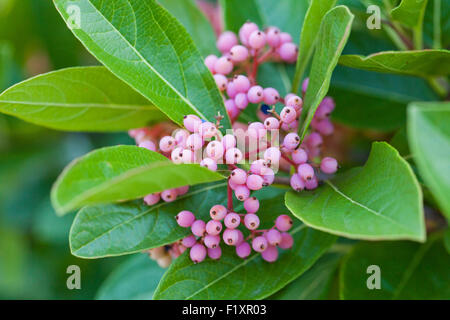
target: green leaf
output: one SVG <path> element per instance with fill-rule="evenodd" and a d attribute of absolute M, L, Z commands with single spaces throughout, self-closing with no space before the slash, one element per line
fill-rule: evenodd
<path fill-rule="evenodd" d="M 341 268 L 340 277 L 340 294 L 342 299 L 398 299 L 402 300 L 419 299 L 444 299 L 450 299 L 450 275 L 448 271 L 450 267 L 450 258 L 445 249 L 441 237 L 432 236 L 427 243 L 421 245 L 410 242 L 365 242 L 358 244 L 350 254 L 345 258 Z M 368 277 L 374 276 L 373 272 L 368 272 L 367 268 L 372 265 L 380 267 L 381 289 L 368 290 L 367 281 L 373 282 Z"/>
<path fill-rule="evenodd" d="M 162 121 L 167 118 L 161 112 L 144 98 L 112 74 L 105 67 L 75 67 L 52 72 L 29 79 L 17 84 L 3 92 L 0 96 L 0 111 L 32 123 L 55 129 L 67 131 L 117 131 L 140 127 L 157 122 Z"/>
<path fill-rule="evenodd" d="M 209 210 L 214 204 L 226 204 L 226 183 L 214 183 L 194 187 L 187 193 L 172 203 L 162 202 L 153 206 L 146 206 L 141 199 L 129 203 L 91 206 L 81 209 L 74 220 L 70 235 L 70 245 L 72 254 L 82 258 L 96 258 L 129 254 L 173 243 L 189 234 L 190 230 L 178 226 L 174 218 L 181 210 L 188 210 L 194 213 L 200 219 L 206 219 L 209 215 Z"/>
<path fill-rule="evenodd" d="M 418 167 L 420 174 L 436 199 L 446 217 L 450 220 L 450 125 L 450 103 L 412 103 L 408 109 L 408 127 L 407 127 L 409 142 L 413 157 Z"/>
<path fill-rule="evenodd" d="M 391 16 L 394 20 L 399 21 L 403 24 L 409 27 L 413 28 L 420 24 L 422 24 L 424 15 L 425 9 L 427 5 L 427 0 L 402 0 L 398 6 L 391 10 Z"/>
<path fill-rule="evenodd" d="M 86 205 L 115 202 L 139 198 L 148 194 L 182 186 L 199 184 L 224 179 L 222 175 L 211 171 L 196 164 L 184 164 L 176 165 L 160 154 L 146 149 L 134 146 L 114 146 L 96 150 L 82 157 L 75 160 L 67 166 L 54 185 L 51 193 L 52 203 L 55 209 L 59 214 L 63 214 Z"/>
<path fill-rule="evenodd" d="M 237 33 L 242 26 L 245 22 L 250 21 L 255 23 L 261 26 L 263 22 L 262 18 L 258 10 L 258 6 L 256 0 L 248 0 L 244 1 L 234 0 L 220 0 L 220 3 L 224 18 L 225 29 Z"/>
<path fill-rule="evenodd" d="M 259 254 L 254 253 L 244 260 L 236 256 L 234 248 L 222 246 L 222 255 L 219 261 L 208 259 L 199 264 L 194 264 L 189 257 L 187 251 L 173 263 L 163 277 L 154 295 L 154 299 L 210 299 L 214 300 L 229 299 L 237 300 L 248 299 L 264 299 L 282 288 L 302 274 L 332 245 L 336 238 L 330 235 L 313 230 L 302 225 L 291 230 L 295 241 L 293 248 L 281 251 L 278 260 L 274 263 L 265 262 Z"/>
<path fill-rule="evenodd" d="M 307 11 L 301 32 L 300 43 L 295 75 L 294 78 L 291 92 L 299 93 L 300 84 L 307 66 L 313 54 L 317 38 L 317 30 L 319 30 L 323 19 L 326 13 L 335 5 L 337 0 L 312 0 Z"/>
<path fill-rule="evenodd" d="M 444 234 L 444 241 L 445 247 L 448 253 L 450 254 L 450 228 L 447 228 L 447 229 Z"/>
<path fill-rule="evenodd" d="M 349 36 L 354 16 L 346 6 L 337 6 L 326 14 L 322 22 L 317 38 L 317 47 L 314 56 L 310 73 L 310 79 L 308 88 L 305 97 L 304 108 L 305 110 L 302 115 L 302 126 L 299 126 L 299 131 L 302 141 L 305 136 L 308 128 L 317 109 L 320 103 L 328 91 L 332 74 Z"/>
<path fill-rule="evenodd" d="M 107 278 L 100 287 L 96 297 L 99 300 L 151 300 L 154 292 L 165 270 L 158 266 L 154 260 L 150 259 L 148 255 L 144 254 L 138 254 L 131 257 L 125 262 L 118 266 Z"/>
<path fill-rule="evenodd" d="M 216 41 L 216 37 L 211 24 L 197 6 L 193 0 L 158 0 L 159 5 L 160 4 L 179 20 L 179 21 L 187 30 L 202 55 L 205 57 L 211 54 L 217 54 Z"/>
<path fill-rule="evenodd" d="M 371 240 L 406 239 L 424 242 L 426 236 L 425 231 L 421 189 L 408 163 L 400 156 L 396 150 L 386 143 L 382 142 L 375 142 L 366 165 L 362 168 L 356 168 L 351 170 L 331 181 L 326 181 L 325 185 L 315 191 L 298 193 L 290 192 L 286 194 L 286 204 L 290 211 L 307 225 L 320 230 L 350 238 Z"/>
<path fill-rule="evenodd" d="M 327 253 L 318 260 L 313 266 L 297 279 L 292 282 L 280 291 L 271 296 L 270 299 L 275 300 L 322 300 L 327 299 L 333 278 L 334 274 L 335 274 L 342 255 L 337 253 Z"/>
<path fill-rule="evenodd" d="M 407 51 L 399 52 L 393 51 L 376 53 L 366 57 L 358 55 L 342 55 L 338 63 L 345 66 L 370 71 L 395 74 L 417 76 L 427 78 L 431 77 L 446 76 L 450 74 L 450 51 L 444 50 L 420 50 L 416 51 Z"/>
<path fill-rule="evenodd" d="M 90 206 L 79 211 L 73 223 L 70 235 L 70 243 L 72 254 L 84 258 L 95 258 L 128 254 L 138 252 L 152 248 L 170 244 L 190 234 L 190 230 L 178 226 L 174 218 L 181 210 L 188 210 L 194 213 L 198 219 L 208 220 L 211 207 L 217 204 L 227 205 L 227 195 L 226 182 L 217 182 L 191 188 L 189 192 L 172 203 L 162 202 L 151 207 L 144 205 L 142 200 L 122 204 Z M 254 193 L 260 201 L 260 207 L 259 214 L 263 221 L 267 221 L 262 227 L 272 227 L 268 224 L 272 223 L 277 216 L 287 210 L 281 200 L 286 190 L 269 187 Z M 243 211 L 242 203 L 234 207 L 237 212 Z"/>
<path fill-rule="evenodd" d="M 153 0 L 109 0 L 108 5 L 102 0 L 54 0 L 57 9 L 69 24 L 73 19 L 67 10 L 68 6 L 78 6 L 81 13 L 80 29 L 72 26 L 73 33 L 97 59 L 122 80 L 126 82 L 149 100 L 175 122 L 181 125 L 184 116 L 188 114 L 197 114 L 202 118 L 212 121 L 219 111 L 225 117 L 223 124 L 226 130 L 231 126 L 219 91 L 211 74 L 204 64 L 201 55 L 183 26 L 163 8 Z"/>

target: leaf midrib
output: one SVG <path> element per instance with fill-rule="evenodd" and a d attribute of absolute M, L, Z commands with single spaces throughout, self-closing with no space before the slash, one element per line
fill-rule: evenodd
<path fill-rule="evenodd" d="M 143 110 L 147 111 L 152 110 L 159 110 L 155 106 L 151 105 L 144 105 L 138 104 L 140 105 L 126 104 L 112 104 L 90 103 L 68 103 L 46 102 L 20 101 L 7 100 L 0 100 L 0 104 L 14 104 L 34 106 L 52 107 L 75 108 L 94 108 L 113 109 L 136 110 Z"/>

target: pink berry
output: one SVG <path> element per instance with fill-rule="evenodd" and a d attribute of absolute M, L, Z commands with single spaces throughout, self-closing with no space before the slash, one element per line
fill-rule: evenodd
<path fill-rule="evenodd" d="M 239 149 L 235 148 L 230 148 L 232 149 L 227 150 L 225 156 L 226 164 L 236 164 L 242 161 L 243 157 L 242 153 Z"/>
<path fill-rule="evenodd" d="M 273 105 L 277 103 L 280 99 L 280 96 L 277 90 L 273 88 L 265 88 L 263 92 L 264 100 L 265 103 L 269 105 Z"/>
<path fill-rule="evenodd" d="M 275 130 L 279 129 L 279 126 L 280 124 L 277 118 L 273 117 L 269 117 L 264 121 L 264 125 L 267 130 Z"/>
<path fill-rule="evenodd" d="M 186 237 L 181 241 L 182 245 L 188 248 L 189 248 L 193 247 L 196 243 L 197 241 L 195 236 L 193 235 L 191 235 Z"/>
<path fill-rule="evenodd" d="M 275 48 L 279 46 L 280 44 L 281 39 L 280 38 L 280 31 L 278 28 L 274 27 L 269 27 L 266 32 L 266 38 L 267 42 L 270 47 Z"/>
<path fill-rule="evenodd" d="M 218 160 L 222 158 L 223 157 L 224 149 L 222 143 L 218 141 L 212 141 L 207 145 L 206 150 L 206 155 L 210 158 L 216 160 Z"/>
<path fill-rule="evenodd" d="M 235 195 L 238 200 L 240 201 L 244 201 L 249 198 L 250 194 L 250 190 L 245 186 L 241 185 L 237 187 L 236 187 L 235 191 Z"/>
<path fill-rule="evenodd" d="M 314 148 L 318 148 L 323 144 L 323 140 L 321 136 L 321 135 L 316 132 L 312 132 L 306 137 L 305 141 L 308 147 L 313 149 Z"/>
<path fill-rule="evenodd" d="M 305 181 L 305 183 L 306 189 L 310 190 L 314 190 L 315 189 L 318 187 L 318 180 L 316 176 L 315 175 L 312 179 Z"/>
<path fill-rule="evenodd" d="M 141 147 L 147 149 L 151 151 L 156 151 L 156 146 L 153 142 L 149 140 L 146 140 L 144 141 L 140 143 L 139 142 L 139 147 Z"/>
<path fill-rule="evenodd" d="M 242 242 L 240 245 L 236 246 L 236 253 L 240 258 L 244 259 L 248 257 L 250 255 L 251 251 L 251 247 L 248 242 Z"/>
<path fill-rule="evenodd" d="M 334 127 L 331 121 L 327 118 L 320 120 L 319 121 L 315 123 L 314 128 L 315 130 L 319 131 L 322 135 L 327 136 L 331 135 L 334 131 Z"/>
<path fill-rule="evenodd" d="M 171 152 L 176 146 L 176 142 L 174 138 L 170 136 L 164 136 L 160 141 L 159 146 L 162 152 Z"/>
<path fill-rule="evenodd" d="M 237 75 L 233 80 L 234 88 L 240 93 L 247 93 L 250 88 L 251 85 L 249 79 L 245 76 L 241 75 Z"/>
<path fill-rule="evenodd" d="M 237 246 L 237 245 L 241 244 L 244 240 L 244 236 L 242 232 L 243 231 L 238 230 L 240 229 L 234 229 L 238 231 L 238 239 L 235 245 Z"/>
<path fill-rule="evenodd" d="M 214 66 L 218 59 L 218 57 L 214 55 L 210 55 L 205 58 L 205 64 L 210 71 L 211 73 L 215 73 Z"/>
<path fill-rule="evenodd" d="M 264 182 L 263 178 L 260 176 L 258 175 L 252 174 L 250 175 L 249 175 L 247 179 L 246 184 L 249 189 L 254 191 L 262 189 Z"/>
<path fill-rule="evenodd" d="M 204 143 L 202 137 L 197 133 L 193 133 L 187 138 L 186 143 L 186 147 L 193 151 L 195 151 L 201 149 Z"/>
<path fill-rule="evenodd" d="M 240 224 L 240 216 L 236 213 L 232 213 L 234 212 L 227 214 L 224 220 L 224 223 L 226 227 L 230 229 L 234 229 L 238 227 Z"/>
<path fill-rule="evenodd" d="M 270 229 L 265 235 L 265 236 L 267 240 L 270 245 L 275 246 L 279 245 L 282 239 L 281 234 L 278 230 L 274 229 Z"/>
<path fill-rule="evenodd" d="M 222 143 L 225 150 L 229 150 L 230 149 L 235 148 L 236 144 L 236 139 L 233 135 L 229 134 L 226 134 L 222 139 Z"/>
<path fill-rule="evenodd" d="M 193 213 L 189 211 L 183 210 L 185 211 L 181 211 L 176 217 L 176 220 L 179 226 L 186 228 L 191 227 L 194 221 L 195 221 L 195 217 Z"/>
<path fill-rule="evenodd" d="M 166 202 L 171 202 L 175 201 L 177 197 L 177 193 L 175 189 L 168 189 L 170 190 L 166 190 L 162 192 L 161 193 L 161 198 Z"/>
<path fill-rule="evenodd" d="M 252 249 L 258 252 L 263 252 L 267 249 L 268 245 L 267 239 L 266 238 L 262 236 L 257 236 L 259 237 L 254 238 L 252 242 Z"/>
<path fill-rule="evenodd" d="M 207 251 L 208 257 L 214 260 L 218 260 L 221 257 L 222 253 L 221 248 L 218 246 L 214 248 L 208 248 Z"/>
<path fill-rule="evenodd" d="M 219 246 L 220 242 L 221 239 L 219 235 L 206 235 L 204 238 L 204 245 L 208 248 L 215 248 Z"/>
<path fill-rule="evenodd" d="M 320 119 L 328 117 L 332 112 L 335 108 L 335 104 L 334 100 L 330 97 L 325 97 L 322 101 L 317 109 L 315 114 L 315 118 L 319 118 Z"/>
<path fill-rule="evenodd" d="M 294 150 L 291 155 L 294 162 L 294 163 L 299 164 L 306 163 L 308 159 L 308 156 L 305 150 L 301 148 L 297 148 L 299 149 Z"/>
<path fill-rule="evenodd" d="M 189 190 L 189 186 L 181 186 L 183 187 L 179 187 L 175 189 L 179 197 L 180 196 L 186 194 Z"/>
<path fill-rule="evenodd" d="M 238 44 L 238 40 L 237 35 L 230 31 L 225 31 L 219 36 L 217 41 L 216 44 L 219 51 L 225 54 L 226 53 L 234 46 Z"/>
<path fill-rule="evenodd" d="M 214 220 L 210 220 L 206 225 L 206 232 L 210 235 L 219 235 L 222 230 L 222 226 L 221 222 Z"/>
<path fill-rule="evenodd" d="M 234 229 L 226 229 L 223 234 L 223 239 L 226 245 L 232 246 L 236 244 L 238 242 L 239 238 L 239 234 L 238 230 Z"/>
<path fill-rule="evenodd" d="M 292 188 L 296 191 L 301 191 L 305 189 L 305 183 L 301 177 L 297 174 L 293 174 L 290 180 L 290 184 Z"/>
<path fill-rule="evenodd" d="M 150 194 L 144 197 L 144 202 L 148 205 L 150 206 L 155 204 L 159 202 L 160 200 L 160 193 L 152 193 L 154 194 Z"/>
<path fill-rule="evenodd" d="M 236 118 L 239 114 L 240 113 L 240 109 L 238 108 L 237 107 L 233 99 L 230 99 L 225 101 L 225 106 L 228 114 L 231 119 L 232 119 Z"/>
<path fill-rule="evenodd" d="M 260 223 L 259 217 L 255 214 L 253 213 L 249 213 L 245 215 L 244 220 L 244 224 L 248 230 L 255 230 L 259 227 Z"/>
<path fill-rule="evenodd" d="M 273 147 L 269 147 L 264 153 L 264 159 L 265 161 L 270 163 L 275 164 L 279 163 L 281 157 L 281 153 L 279 149 L 280 148 Z"/>
<path fill-rule="evenodd" d="M 293 43 L 289 42 L 281 45 L 277 51 L 281 58 L 283 60 L 287 62 L 295 62 L 297 59 L 298 51 L 298 47 Z"/>
<path fill-rule="evenodd" d="M 269 245 L 267 248 L 264 252 L 261 253 L 261 257 L 266 261 L 271 263 L 276 261 L 278 257 L 278 250 L 276 246 Z"/>
<path fill-rule="evenodd" d="M 213 123 L 209 122 L 204 122 L 200 125 L 199 132 L 199 133 L 203 139 L 208 139 L 214 137 L 217 133 L 217 128 Z"/>
<path fill-rule="evenodd" d="M 300 137 L 295 133 L 290 133 L 286 135 L 283 142 L 283 146 L 287 148 L 288 150 L 292 150 L 296 149 L 300 142 Z"/>
<path fill-rule="evenodd" d="M 216 84 L 220 91 L 225 91 L 227 88 L 228 83 L 228 79 L 223 75 L 221 74 L 216 74 L 214 75 L 214 79 L 216 83 Z"/>
<path fill-rule="evenodd" d="M 292 42 L 292 38 L 290 34 L 285 32 L 281 32 L 283 33 L 280 33 L 280 45 L 283 45 L 281 44 Z"/>
<path fill-rule="evenodd" d="M 244 61 L 247 60 L 248 56 L 249 56 L 249 52 L 247 48 L 241 45 L 235 45 L 237 46 L 233 46 L 230 51 L 230 58 L 231 58 L 233 62 L 239 63 Z"/>
<path fill-rule="evenodd" d="M 263 167 L 261 171 L 261 175 L 264 181 L 263 186 L 266 186 L 270 185 L 274 182 L 275 178 L 275 174 L 273 170 L 271 168 Z M 278 165 L 277 163 L 276 165 Z"/>
<path fill-rule="evenodd" d="M 316 175 L 312 166 L 306 163 L 303 164 L 300 164 L 298 167 L 298 174 L 305 182 L 312 179 Z"/>
<path fill-rule="evenodd" d="M 206 230 L 206 225 L 204 221 L 200 220 L 196 220 L 192 223 L 191 228 L 191 230 L 194 235 L 198 237 L 202 237 L 205 234 Z"/>
<path fill-rule="evenodd" d="M 261 103 L 264 99 L 264 89 L 260 86 L 254 86 L 250 88 L 247 94 L 248 100 L 250 103 L 257 104 Z"/>
<path fill-rule="evenodd" d="M 259 139 L 263 137 L 267 134 L 267 131 L 265 127 L 262 123 L 258 122 L 252 122 L 248 127 L 248 132 L 247 130 L 248 135 L 250 138 L 255 140 Z"/>
<path fill-rule="evenodd" d="M 298 122 L 299 121 L 295 120 L 290 123 L 282 123 L 282 129 L 285 131 L 299 131 L 297 130 L 298 126 Z"/>
<path fill-rule="evenodd" d="M 204 167 L 210 170 L 211 171 L 217 171 L 218 165 L 217 167 L 217 162 L 213 159 L 209 158 L 205 158 L 200 162 L 200 166 Z"/>
<path fill-rule="evenodd" d="M 281 242 L 279 243 L 279 247 L 283 249 L 289 249 L 293 246 L 293 242 L 294 242 L 293 238 L 289 233 L 285 232 L 284 232 L 282 233 L 281 234 Z"/>
<path fill-rule="evenodd" d="M 301 107 L 302 109 L 303 104 L 303 100 L 299 97 L 297 95 L 293 95 L 287 100 L 286 101 L 286 105 L 289 106 L 294 107 L 297 112 Z"/>
<path fill-rule="evenodd" d="M 286 232 L 287 231 L 292 227 L 293 223 L 291 218 L 287 215 L 280 215 L 276 220 L 275 225 L 278 230 L 282 232 Z"/>
<path fill-rule="evenodd" d="M 238 93 L 235 98 L 234 100 L 235 104 L 238 109 L 243 110 L 247 107 L 249 103 L 248 101 L 247 94 L 245 93 Z"/>
<path fill-rule="evenodd" d="M 188 131 L 192 132 L 196 132 L 200 126 L 202 122 L 198 116 L 194 115 L 187 115 L 189 116 L 185 116 L 183 122 L 184 126 Z"/>
<path fill-rule="evenodd" d="M 309 78 L 305 78 L 305 79 L 302 84 L 302 90 L 303 94 L 305 94 L 309 85 Z"/>
<path fill-rule="evenodd" d="M 254 23 L 250 22 L 246 22 L 240 29 L 239 32 L 239 36 L 241 43 L 247 46 L 249 45 L 249 38 L 251 34 L 259 29 L 257 25 Z"/>
<path fill-rule="evenodd" d="M 231 58 L 224 56 L 217 60 L 214 66 L 214 68 L 215 72 L 221 74 L 226 75 L 230 73 L 233 70 L 234 66 L 232 61 Z"/>
<path fill-rule="evenodd" d="M 212 207 L 210 211 L 210 215 L 213 220 L 220 221 L 225 218 L 225 217 L 227 214 L 227 209 L 222 205 L 216 205 Z"/>
<path fill-rule="evenodd" d="M 255 197 L 251 197 L 244 201 L 244 207 L 247 212 L 247 213 L 251 214 L 257 212 L 259 209 L 260 203 L 259 205 L 259 200 Z"/>
<path fill-rule="evenodd" d="M 228 183 L 228 184 L 232 190 L 235 190 L 239 185 L 240 187 L 240 185 L 233 182 L 234 181 L 229 180 Z"/>
<path fill-rule="evenodd" d="M 234 83 L 231 81 L 230 81 L 227 86 L 227 91 L 226 89 L 227 94 L 230 99 L 234 99 L 238 92 L 235 87 Z"/>
<path fill-rule="evenodd" d="M 205 247 L 201 244 L 196 244 L 191 248 L 190 253 L 190 257 L 191 259 L 195 264 L 198 263 L 202 262 L 206 257 L 207 251 Z"/>
<path fill-rule="evenodd" d="M 232 171 L 230 175 L 230 180 L 239 185 L 246 183 L 247 179 L 247 173 L 242 169 L 237 168 Z"/>
<path fill-rule="evenodd" d="M 195 153 L 190 150 L 186 149 L 184 150 L 183 150 L 181 155 L 182 161 L 183 163 L 187 164 L 194 163 L 196 162 L 196 158 Z"/>
<path fill-rule="evenodd" d="M 338 163 L 336 159 L 330 157 L 326 157 L 322 159 L 320 167 L 322 171 L 323 172 L 327 174 L 333 174 L 337 171 L 338 167 Z"/>
<path fill-rule="evenodd" d="M 264 33 L 261 31 L 257 30 L 253 32 L 252 32 L 249 38 L 248 44 L 249 42 L 250 47 L 257 50 L 263 48 L 266 44 L 266 37 Z"/>
<path fill-rule="evenodd" d="M 184 129 L 177 129 L 174 133 L 174 137 L 177 144 L 177 146 L 184 148 L 186 143 L 186 141 L 190 134 L 189 131 L 188 131 Z"/>
<path fill-rule="evenodd" d="M 258 159 L 260 160 L 256 160 L 251 164 L 250 169 L 250 171 L 254 174 L 260 175 L 262 171 L 265 166 L 265 161 L 262 159 Z"/>
<path fill-rule="evenodd" d="M 290 123 L 296 120 L 297 114 L 296 110 L 292 107 L 286 106 L 288 107 L 283 108 L 280 114 L 280 118 L 283 122 L 288 123 Z"/>

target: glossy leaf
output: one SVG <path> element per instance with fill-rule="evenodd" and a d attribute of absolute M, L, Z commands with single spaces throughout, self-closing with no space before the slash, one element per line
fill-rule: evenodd
<path fill-rule="evenodd" d="M 413 103 L 408 110 L 408 138 L 413 157 L 418 167 L 421 176 L 424 180 L 426 185 L 430 188 L 441 209 L 448 219 L 450 219 L 450 125 L 450 103 Z"/>
<path fill-rule="evenodd" d="M 304 109 L 302 116 L 302 126 L 299 126 L 299 131 L 302 141 L 305 136 L 314 115 L 320 103 L 328 91 L 332 74 L 349 36 L 351 30 L 352 22 L 354 17 L 347 7 L 343 6 L 338 6 L 328 12 L 324 18 L 317 36 L 317 47 L 314 56 L 311 68 L 309 85 L 305 96 Z M 306 117 L 303 115 L 307 113 Z"/>
<path fill-rule="evenodd" d="M 159 5 L 160 4 L 179 20 L 180 23 L 185 27 L 202 55 L 205 57 L 211 54 L 217 54 L 216 41 L 216 37 L 210 22 L 199 9 L 195 2 L 191 0 L 158 0 Z"/>
<path fill-rule="evenodd" d="M 391 17 L 395 20 L 399 21 L 405 25 L 412 28 L 415 27 L 423 22 L 423 18 L 425 10 L 428 0 L 402 0 L 400 4 L 391 11 Z"/>
<path fill-rule="evenodd" d="M 293 82 L 292 92 L 299 92 L 301 82 L 307 66 L 313 54 L 317 38 L 317 30 L 319 30 L 323 19 L 326 13 L 336 4 L 337 0 L 312 0 L 307 11 L 301 33 L 298 57 L 296 66 L 296 70 Z"/>
<path fill-rule="evenodd" d="M 80 25 L 71 26 L 75 35 L 97 59 L 122 80 L 126 82 L 149 100 L 175 122 L 181 125 L 184 115 L 195 114 L 212 121 L 219 111 L 225 117 L 223 124 L 226 130 L 230 126 L 221 95 L 211 74 L 204 64 L 201 55 L 183 26 L 163 8 L 153 0 L 110 0 L 107 5 L 103 0 L 53 0 L 58 10 L 70 26 L 73 18 L 67 10 L 68 6 L 78 6 L 81 13 Z"/>
<path fill-rule="evenodd" d="M 328 253 L 323 256 L 308 270 L 297 279 L 292 282 L 280 291 L 270 297 L 270 299 L 277 300 L 323 300 L 327 298 L 331 285 L 331 283 L 335 274 L 342 255 L 337 253 Z"/>
<path fill-rule="evenodd" d="M 431 77 L 446 76 L 450 74 L 450 51 L 444 50 L 419 50 L 417 51 L 411 51 L 397 52 L 393 51 L 387 52 L 380 52 L 366 57 L 357 55 L 342 55 L 338 63 L 345 66 L 363 70 L 394 74 L 418 76 L 426 78 Z"/>
<path fill-rule="evenodd" d="M 103 67 L 75 67 L 52 72 L 26 80 L 4 91 L 0 96 L 0 112 L 15 116 L 29 122 L 54 129 L 69 131 L 116 131 L 142 127 L 168 118 L 147 100 Z"/>
<path fill-rule="evenodd" d="M 220 180 L 225 177 L 196 164 L 174 164 L 161 154 L 134 146 L 114 146 L 96 150 L 82 157 L 75 160 L 67 166 L 54 185 L 51 193 L 52 203 L 58 214 L 63 214 L 86 205 L 101 203 L 108 203 L 134 199 L 156 192 L 187 185 L 192 185 Z"/>
<path fill-rule="evenodd" d="M 286 194 L 286 204 L 290 211 L 307 225 L 320 230 L 350 238 L 371 240 L 406 239 L 424 242 L 426 236 L 425 231 L 421 189 L 409 165 L 398 153 L 394 148 L 383 142 L 375 142 L 369 158 L 364 168 L 356 168 L 330 181 L 326 181 L 325 185 L 312 192 L 290 192 Z"/>
<path fill-rule="evenodd" d="M 293 248 L 286 250 L 281 250 L 278 260 L 274 263 L 265 262 L 259 254 L 254 253 L 248 258 L 244 260 L 236 256 L 234 248 L 223 246 L 221 260 L 215 261 L 208 259 L 199 264 L 193 263 L 186 252 L 173 263 L 162 279 L 154 295 L 154 299 L 211 299 L 215 300 L 228 299 L 238 300 L 247 299 L 262 299 L 274 293 L 305 272 L 332 244 L 336 240 L 334 236 L 307 228 L 302 225 L 291 230 L 295 241 Z"/>
<path fill-rule="evenodd" d="M 99 300 L 151 300 L 154 292 L 165 270 L 158 266 L 156 262 L 150 258 L 147 254 L 137 254 L 118 266 L 107 278 L 100 287 L 96 297 Z"/>
<path fill-rule="evenodd" d="M 421 245 L 410 242 L 365 242 L 358 244 L 344 260 L 341 268 L 340 279 L 341 298 L 346 299 L 399 299 L 403 300 L 440 299 L 448 300 L 450 296 L 450 275 L 448 271 L 450 267 L 450 258 L 445 249 L 441 237 L 432 236 L 427 243 Z M 378 266 L 380 270 L 381 289 L 369 290 L 367 283 L 374 284 L 369 277 L 375 276 L 373 271 L 368 272 L 368 267 L 373 265 Z"/>
<path fill-rule="evenodd" d="M 188 235 L 191 230 L 179 227 L 174 218 L 181 210 L 190 210 L 200 219 L 206 219 L 209 215 L 209 210 L 213 205 L 226 202 L 226 183 L 213 183 L 192 188 L 188 193 L 171 203 L 161 202 L 153 206 L 146 206 L 141 199 L 129 203 L 91 206 L 81 209 L 74 220 L 70 235 L 71 252 L 76 256 L 84 258 L 95 258 L 128 254 L 134 253 L 172 243 Z"/>

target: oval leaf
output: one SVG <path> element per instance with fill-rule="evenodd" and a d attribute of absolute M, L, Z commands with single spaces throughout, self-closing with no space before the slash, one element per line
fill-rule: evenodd
<path fill-rule="evenodd" d="M 164 115 L 146 99 L 112 74 L 105 67 L 75 67 L 52 72 L 29 79 L 13 86 L 0 95 L 0 112 L 15 116 L 26 121 L 53 129 L 68 131 L 113 131 L 126 130 L 140 127 L 167 119 Z"/>
<path fill-rule="evenodd" d="M 340 274 L 340 294 L 342 299 L 397 299 L 401 300 L 444 299 L 450 299 L 450 275 L 449 271 L 450 265 L 450 258 L 445 249 L 441 237 L 431 237 L 426 244 L 421 245 L 410 242 L 396 242 L 362 243 L 356 246 L 352 252 L 344 259 Z M 380 276 L 380 289 L 369 290 L 368 285 L 376 285 L 376 276 Z M 374 271 L 368 272 L 368 267 L 373 265 L 379 267 L 381 274 Z"/>
<path fill-rule="evenodd" d="M 279 290 L 306 271 L 335 241 L 335 237 L 306 227 L 302 225 L 292 230 L 295 242 L 293 248 L 286 250 L 281 250 L 278 260 L 274 263 L 265 262 L 260 255 L 255 253 L 244 260 L 235 255 L 235 248 L 222 246 L 222 255 L 219 261 L 208 259 L 199 264 L 194 264 L 189 257 L 187 251 L 173 263 L 162 279 L 154 295 L 154 299 L 205 299 L 219 300 L 224 299 L 232 300 L 253 299 L 262 299 Z"/>
<path fill-rule="evenodd" d="M 99 288 L 96 299 L 101 300 L 151 300 L 154 292 L 165 270 L 158 266 L 156 261 L 152 260 L 147 254 L 137 254 L 118 266 L 108 277 Z"/>
<path fill-rule="evenodd" d="M 350 238 L 373 240 L 402 239 L 407 239 L 424 242 L 426 236 L 425 231 L 421 189 L 409 165 L 398 153 L 394 148 L 383 142 L 375 142 L 373 146 L 369 159 L 363 168 L 355 168 L 331 181 L 326 181 L 326 185 L 313 192 L 290 192 L 286 194 L 286 204 L 292 213 L 309 226 L 324 231 Z"/>
<path fill-rule="evenodd" d="M 419 51 L 391 52 L 382 52 L 370 55 L 366 57 L 357 55 L 342 55 L 338 63 L 345 66 L 363 70 L 394 74 L 420 76 L 426 78 L 431 77 L 446 76 L 450 74 L 450 51 L 444 50 L 417 50 Z"/>
<path fill-rule="evenodd" d="M 300 83 L 303 78 L 304 73 L 313 53 L 317 38 L 317 30 L 319 30 L 323 19 L 326 13 L 336 4 L 337 0 L 311 0 L 308 10 L 306 14 L 301 33 L 299 50 L 294 79 L 291 92 L 299 93 Z"/>
<path fill-rule="evenodd" d="M 299 131 L 302 141 L 305 136 L 314 115 L 320 103 L 328 91 L 332 74 L 349 36 L 354 16 L 346 6 L 337 6 L 326 14 L 323 20 L 318 34 L 317 47 L 313 60 L 310 73 L 310 79 L 304 102 L 305 110 L 302 114 L 302 126 L 299 126 Z"/>
<path fill-rule="evenodd" d="M 413 103 L 408 109 L 408 137 L 409 143 L 415 162 L 417 165 L 420 173 L 426 184 L 431 190 L 447 219 L 450 220 L 450 126 L 450 103 Z"/>
<path fill-rule="evenodd" d="M 126 82 L 149 100 L 175 122 L 181 125 L 184 116 L 188 114 L 197 114 L 202 118 L 212 121 L 219 112 L 226 117 L 223 121 L 224 128 L 230 128 L 230 123 L 220 93 L 211 74 L 204 64 L 201 56 L 189 35 L 181 24 L 154 0 L 110 0 L 106 6 L 104 0 L 54 0 L 55 5 L 74 33 L 92 54 L 118 77 Z M 80 25 L 73 25 L 72 16 L 68 10 L 76 5 L 80 11 Z"/>
<path fill-rule="evenodd" d="M 211 171 L 196 164 L 184 164 L 176 165 L 160 154 L 146 149 L 134 146 L 116 146 L 99 149 L 75 160 L 67 166 L 54 185 L 51 193 L 52 203 L 55 209 L 59 214 L 63 214 L 86 205 L 101 203 L 108 203 L 139 198 L 148 194 L 182 186 L 199 184 L 224 179 L 222 175 Z"/>

